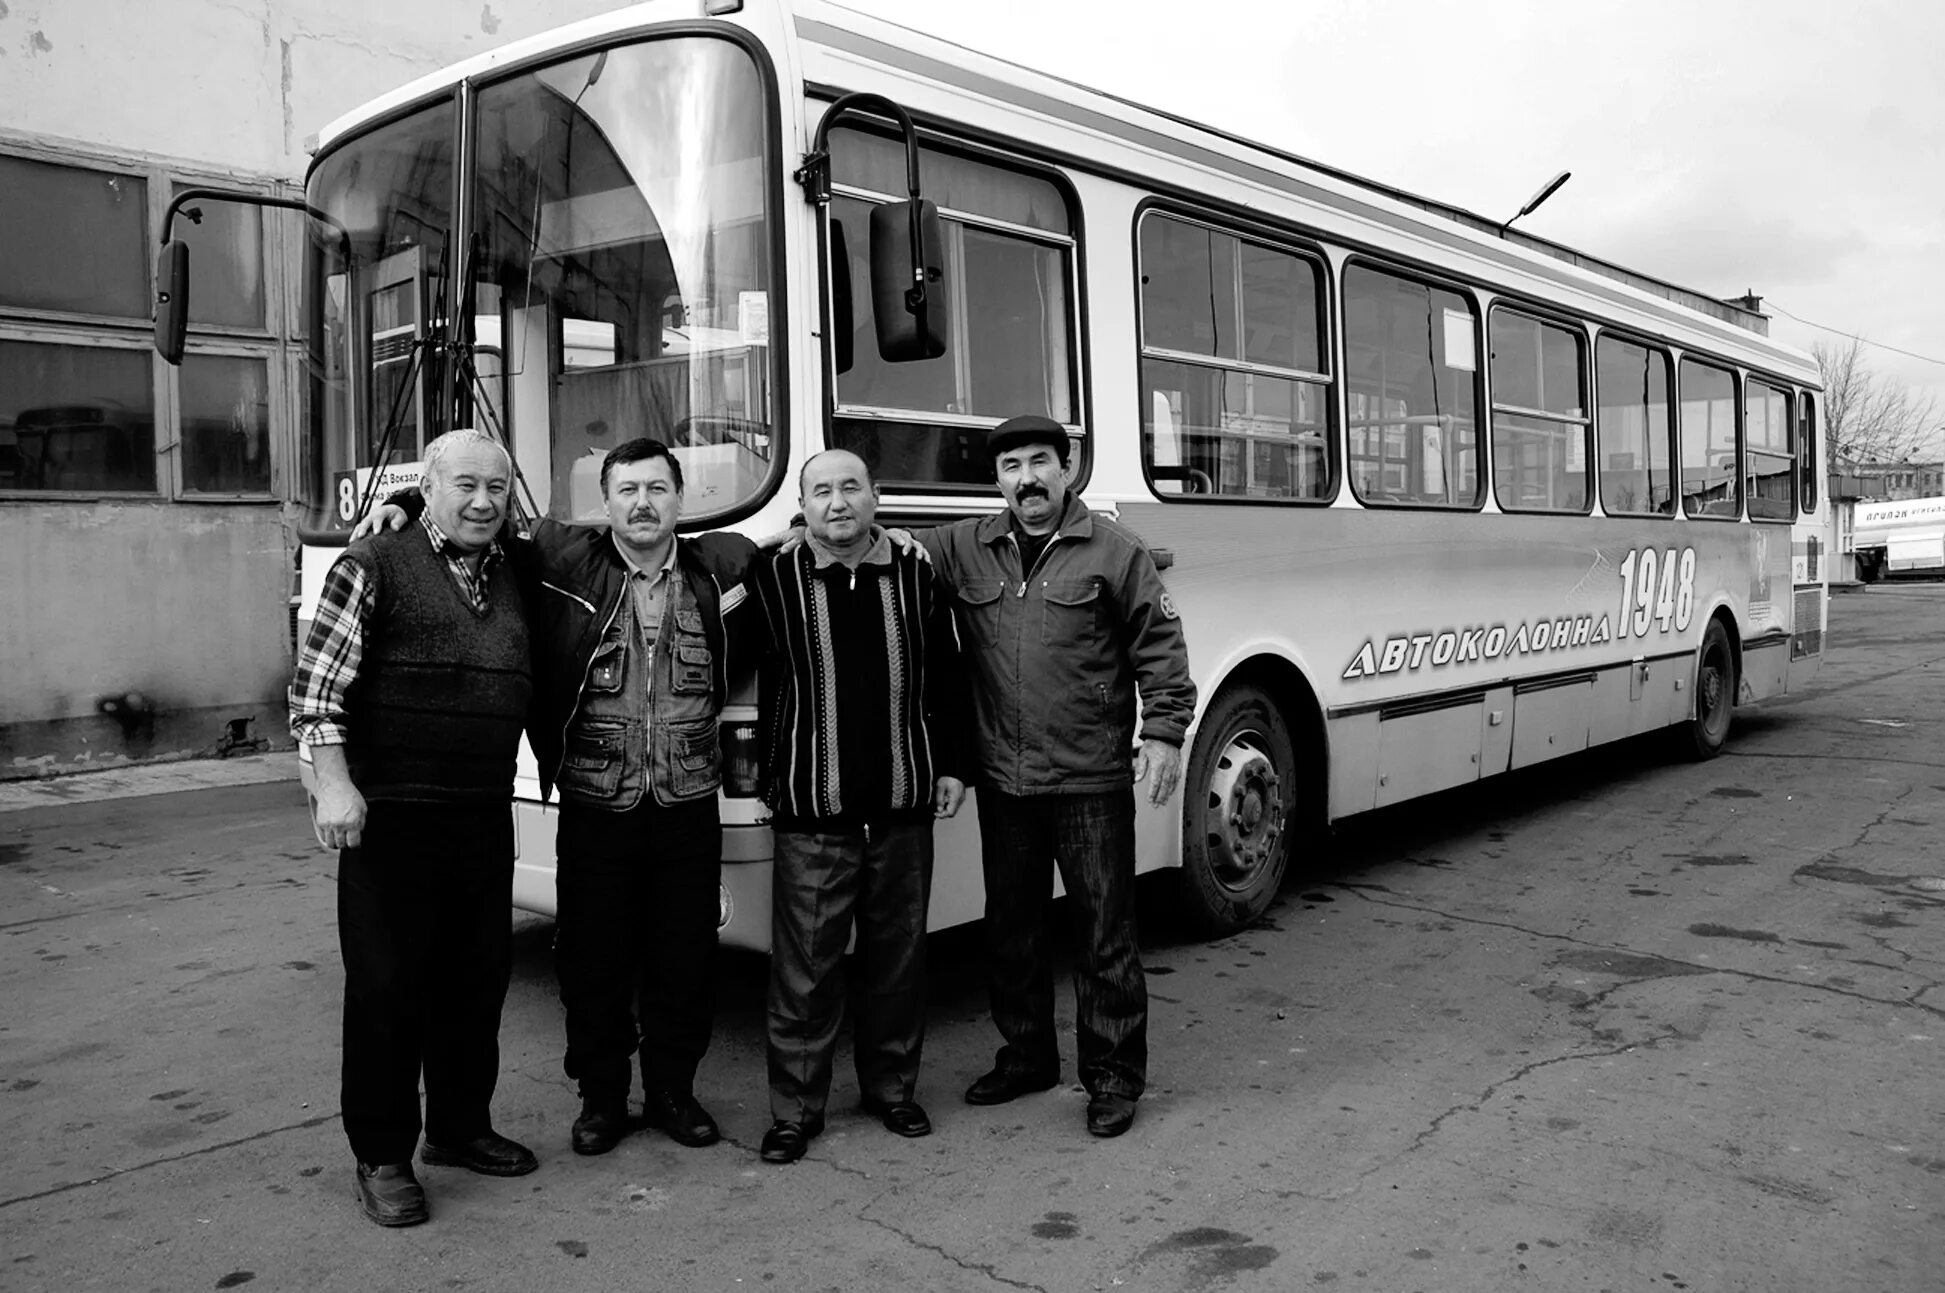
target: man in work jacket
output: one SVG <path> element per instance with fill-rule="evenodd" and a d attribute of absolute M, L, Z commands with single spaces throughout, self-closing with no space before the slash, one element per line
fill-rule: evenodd
<path fill-rule="evenodd" d="M 948 594 L 919 550 L 901 550 L 874 523 L 878 493 L 864 461 L 846 450 L 828 450 L 811 457 L 799 476 L 806 542 L 759 560 L 751 580 L 770 633 L 762 666 L 763 797 L 773 813 L 774 855 L 767 1059 L 773 1124 L 762 1140 L 760 1156 L 772 1164 L 796 1161 L 822 1129 L 845 987 L 839 969 L 855 921 L 856 951 L 852 964 L 855 1062 L 862 1103 L 896 1135 L 928 1135 L 932 1123 L 915 1098 L 924 1031 L 926 922 L 933 862 L 933 820 L 955 815 L 964 793 L 961 753 L 964 689 Z"/>
<path fill-rule="evenodd" d="M 729 679 L 725 619 L 748 598 L 744 578 L 757 550 L 749 540 L 727 532 L 677 539 L 682 502 L 682 469 L 665 443 L 641 437 L 610 450 L 600 470 L 610 529 L 538 520 L 529 539 L 509 542 L 509 555 L 528 590 L 537 686 L 529 729 L 544 796 L 557 787 L 562 802 L 557 827 L 557 961 L 567 1032 L 565 1071 L 578 1085 L 583 1105 L 570 1134 L 576 1153 L 605 1154 L 626 1135 L 633 1057 L 639 1052 L 644 1094 L 643 1120 L 689 1147 L 715 1143 L 720 1130 L 693 1094 L 694 1077 L 710 1040 L 721 865 L 719 717 Z M 410 495 L 391 500 L 411 509 Z"/>
<path fill-rule="evenodd" d="M 1130 1126 L 1146 1079 L 1146 991 L 1136 943 L 1134 904 L 1134 785 L 1147 780 L 1151 806 L 1168 802 L 1180 778 L 1180 747 L 1194 714 L 1195 694 L 1180 620 L 1147 550 L 1130 531 L 1087 510 L 1069 491 L 1067 432 L 1051 419 L 1026 415 L 1000 424 L 987 438 L 1007 513 L 965 520 L 919 535 L 957 597 L 957 612 L 974 682 L 974 759 L 985 887 L 990 1009 L 1004 1041 L 993 1068 L 965 1091 L 969 1104 L 995 1105 L 1057 1084 L 1060 1071 L 1045 920 L 1056 862 L 1072 903 L 1079 957 L 1075 973 L 1079 1075 L 1090 1096 L 1085 1125 L 1096 1136 L 1118 1136 Z M 1140 748 L 1133 759 L 1137 684 L 1141 700 Z"/>
<path fill-rule="evenodd" d="M 538 1166 L 533 1153 L 493 1131 L 489 1112 L 499 1064 L 497 1037 L 512 961 L 509 920 L 514 852 L 510 802 L 519 737 L 533 689 L 523 592 L 505 568 L 495 536 L 503 522 L 512 470 L 504 449 L 478 432 L 457 430 L 428 445 L 424 468 L 428 504 L 420 526 L 354 541 L 327 573 L 315 619 L 297 662 L 290 693 L 291 731 L 310 758 L 315 780 L 314 825 L 320 843 L 339 850 L 339 930 L 345 968 L 342 1121 L 357 1162 L 355 1191 L 365 1215 L 382 1226 L 406 1226 L 428 1220 L 426 1196 L 410 1165 L 421 1132 L 420 1081 L 425 1092 L 423 1160 L 498 1176 L 522 1175 Z"/>

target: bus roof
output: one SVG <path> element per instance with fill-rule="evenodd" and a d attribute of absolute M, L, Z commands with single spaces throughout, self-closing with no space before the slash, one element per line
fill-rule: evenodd
<path fill-rule="evenodd" d="M 1581 273 L 1616 283 L 1744 332 L 1756 350 L 1809 369 L 1808 356 L 1768 338 L 1768 317 L 1744 305 L 1672 283 L 1501 224 L 1479 214 L 1051 74 L 1011 62 L 827 0 L 745 0 L 748 8 L 775 8 L 806 44 L 841 51 L 849 61 L 890 59 L 905 51 L 915 67 L 951 68 L 988 83 L 1012 102 L 1015 96 L 1050 99 L 1080 116 L 1105 117 L 1302 178 L 1315 187 L 1355 195 L 1382 206 L 1390 223 L 1457 227 L 1475 249 L 1495 245 L 1569 266 Z M 699 19 L 701 0 L 648 0 L 516 41 L 419 78 L 336 119 L 319 132 L 317 152 L 368 122 L 472 78 L 655 22 Z"/>

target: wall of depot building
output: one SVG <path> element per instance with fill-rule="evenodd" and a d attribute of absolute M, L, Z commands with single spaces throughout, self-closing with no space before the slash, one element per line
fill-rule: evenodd
<path fill-rule="evenodd" d="M 283 694 L 289 673 L 287 601 L 291 584 L 290 549 L 278 505 L 200 505 L 175 502 L 13 502 L 0 507 L 0 647 L 0 781 L 154 759 L 221 755 L 289 746 Z"/>
<path fill-rule="evenodd" d="M 166 487 L 155 500 L 0 496 L 0 780 L 289 743 L 283 697 L 290 670 L 288 611 L 294 543 L 279 502 L 204 504 L 175 500 Z M 615 0 L 275 0 L 246 7 L 222 0 L 8 0 L 0 5 L 0 149 L 73 166 L 138 171 L 148 165 L 242 182 L 301 182 L 308 160 L 307 141 L 334 118 L 429 71 L 554 26 L 619 7 Z M 270 434 L 274 490 L 287 496 L 297 403 L 272 399 Z M 60 333 L 30 332 L 43 322 L 0 304 L 0 335 L 60 340 Z M 280 302 L 285 320 L 297 318 L 295 281 Z M 126 345 L 138 334 L 125 325 L 109 340 Z M 166 449 L 156 471 L 165 483 L 172 472 Z M 157 446 L 170 442 L 169 427 L 157 424 Z M 295 276 L 294 262 L 266 273 Z"/>

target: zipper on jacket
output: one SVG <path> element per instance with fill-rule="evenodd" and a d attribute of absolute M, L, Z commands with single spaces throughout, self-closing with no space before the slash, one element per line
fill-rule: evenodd
<path fill-rule="evenodd" d="M 1051 549 L 1065 536 L 1057 529 L 1050 537 L 1048 542 L 1043 548 L 1031 571 L 1024 570 L 1023 558 L 1016 535 L 1009 530 L 1008 537 L 1014 548 L 1017 561 L 1021 562 L 1023 569 L 1023 576 L 1016 595 L 1017 599 L 1024 599 L 1032 574 L 1044 564 Z"/>
<path fill-rule="evenodd" d="M 586 681 L 593 662 L 591 653 L 588 663 L 584 666 L 582 678 L 577 686 L 575 700 L 563 725 L 561 736 L 562 760 L 553 770 L 552 778 L 557 784 L 558 774 L 564 764 L 568 734 L 585 694 Z M 618 617 L 623 601 L 629 594 L 628 584 L 625 578 L 620 589 L 620 593 L 596 637 L 598 647 Z M 561 592 L 593 610 L 592 603 L 556 587 L 555 591 Z"/>

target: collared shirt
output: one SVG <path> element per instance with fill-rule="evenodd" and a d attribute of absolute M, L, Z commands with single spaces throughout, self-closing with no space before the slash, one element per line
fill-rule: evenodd
<path fill-rule="evenodd" d="M 842 564 L 854 567 L 864 564 L 890 565 L 893 560 L 891 541 L 886 531 L 881 527 L 873 525 L 870 532 L 872 542 L 855 562 L 847 562 L 807 531 L 804 536 L 806 545 L 812 554 L 814 565 L 819 568 Z"/>
<path fill-rule="evenodd" d="M 660 567 L 652 571 L 641 565 L 633 553 L 611 534 L 611 539 L 629 571 L 628 584 L 633 603 L 632 610 L 637 631 L 644 643 L 652 645 L 658 637 L 667 593 L 673 578 L 676 565 L 676 546 L 672 540 L 666 556 Z"/>
<path fill-rule="evenodd" d="M 346 744 L 345 695 L 356 677 L 377 592 L 361 564 L 339 560 L 327 574 L 310 632 L 301 650 L 289 692 L 290 724 L 294 739 L 306 746 Z M 418 520 L 434 551 L 444 556 L 449 571 L 477 612 L 486 610 L 488 580 L 504 555 L 496 539 L 484 552 L 477 575 L 427 511 Z"/>

